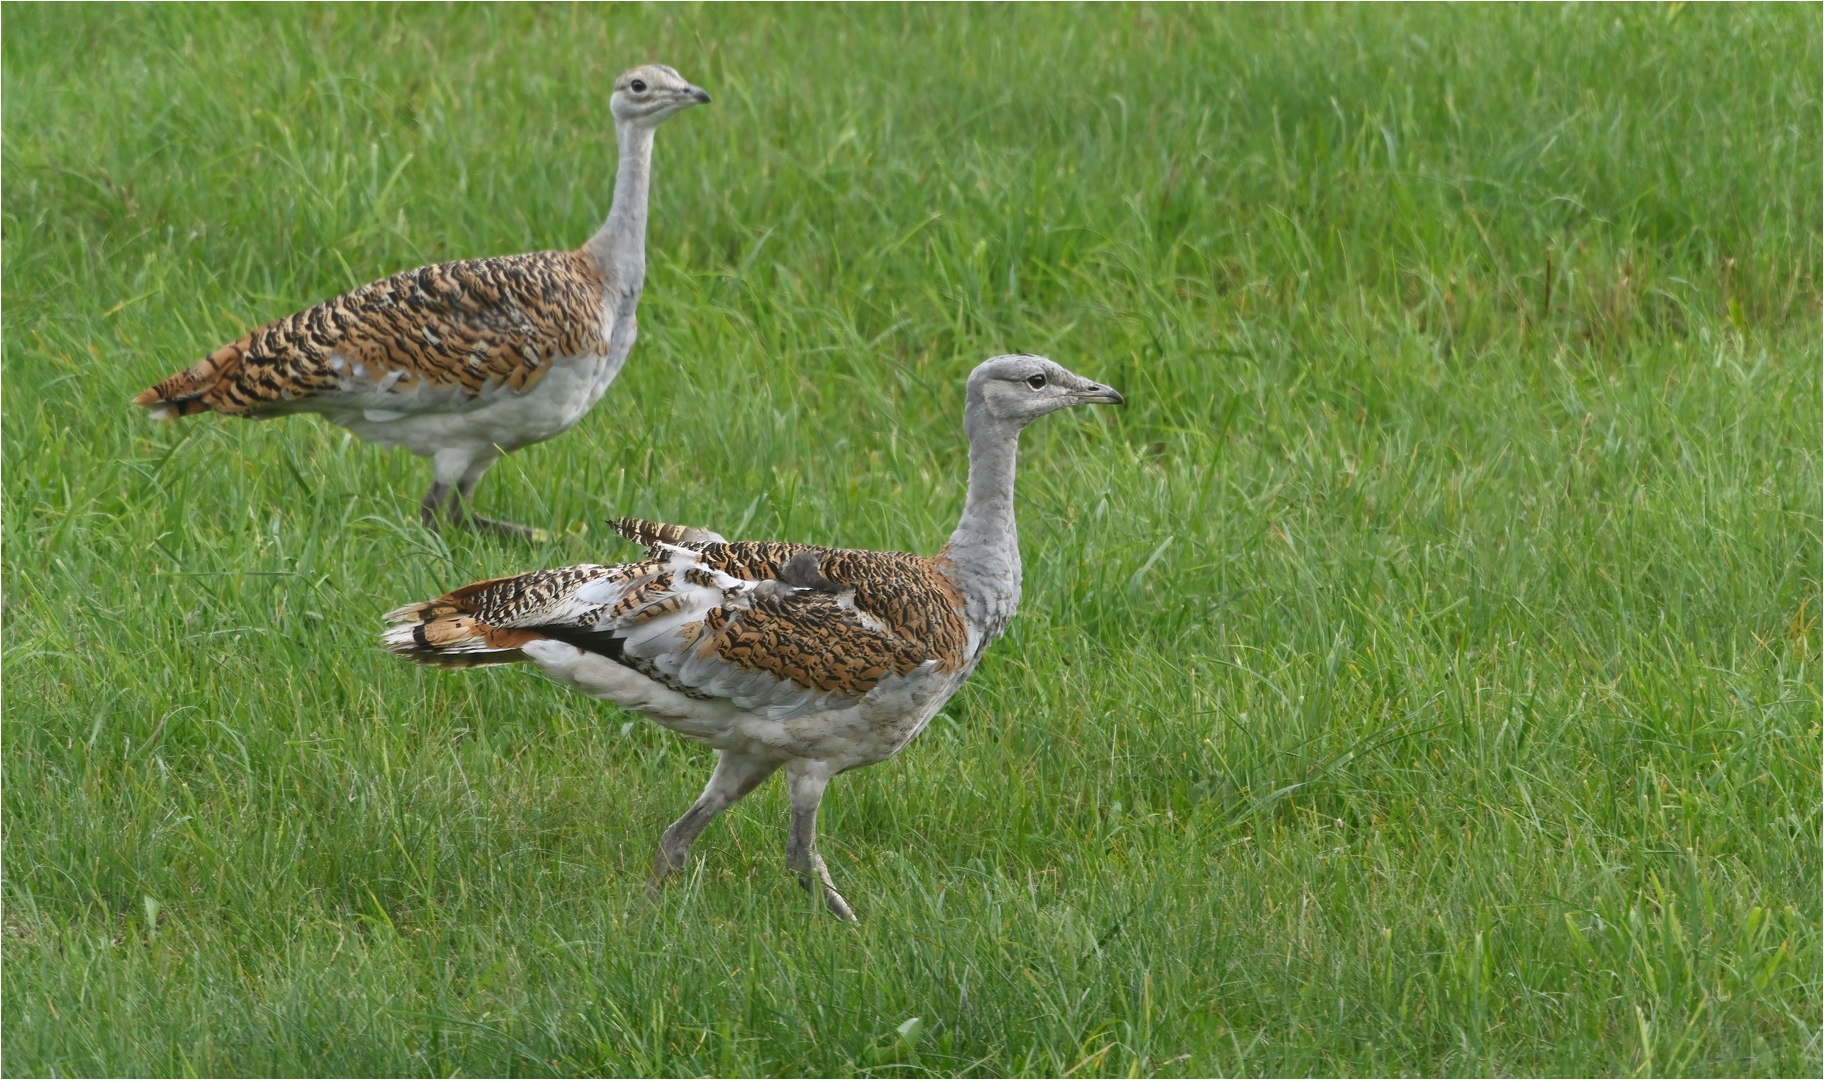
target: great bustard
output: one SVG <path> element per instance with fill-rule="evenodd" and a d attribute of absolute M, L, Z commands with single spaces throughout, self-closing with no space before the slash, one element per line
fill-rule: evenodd
<path fill-rule="evenodd" d="M 140 394 L 133 401 L 162 420 L 204 411 L 259 418 L 314 411 L 372 443 L 402 446 L 433 461 L 433 482 L 421 506 L 425 523 L 435 529 L 439 515 L 495 533 L 531 537 L 534 529 L 477 516 L 465 507 L 481 477 L 501 455 L 551 438 L 573 426 L 595 405 L 625 363 L 636 337 L 636 307 L 643 289 L 650 167 L 655 128 L 672 114 L 711 98 L 666 65 L 646 65 L 621 75 L 609 100 L 620 151 L 612 207 L 601 229 L 580 249 L 457 261 L 402 272 L 263 326 Z"/>
<path fill-rule="evenodd" d="M 529 661 L 559 681 L 638 713 L 718 751 L 715 771 L 697 802 L 664 832 L 652 867 L 655 886 L 686 863 L 690 846 L 710 820 L 784 766 L 791 807 L 786 862 L 838 917 L 854 920 L 815 848 L 815 814 L 831 776 L 889 758 L 916 736 L 964 681 L 1018 608 L 1021 574 L 1014 511 L 1014 471 L 1019 432 L 1029 421 L 1071 405 L 1122 402 L 1121 395 L 1039 356 L 1009 355 L 983 362 L 968 379 L 964 423 L 969 442 L 969 480 L 964 513 L 948 544 L 934 557 L 786 543 L 730 542 L 707 531 L 622 518 L 612 525 L 627 538 L 649 546 L 645 560 L 621 565 L 579 565 L 474 583 L 434 600 L 392 610 L 383 642 L 390 650 L 422 663 L 463 666 Z"/>

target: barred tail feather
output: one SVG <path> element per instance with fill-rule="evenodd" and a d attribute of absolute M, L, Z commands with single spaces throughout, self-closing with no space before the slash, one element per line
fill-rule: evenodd
<path fill-rule="evenodd" d="M 609 520 L 608 526 L 630 541 L 652 549 L 659 545 L 672 545 L 714 543 L 727 543 L 722 536 L 709 529 L 660 523 L 629 517 L 620 517 Z"/>
<path fill-rule="evenodd" d="M 526 659 L 521 649 L 526 643 L 544 638 L 536 631 L 493 627 L 466 614 L 438 614 L 424 620 L 420 615 L 439 604 L 435 601 L 397 609 L 387 615 L 388 621 L 402 622 L 382 633 L 381 642 L 391 652 L 421 664 L 449 667 L 466 667 L 516 663 Z"/>
<path fill-rule="evenodd" d="M 461 609 L 450 603 L 446 597 L 436 600 L 413 603 L 399 607 L 385 613 L 382 617 L 389 624 L 425 622 L 443 615 L 458 614 Z"/>

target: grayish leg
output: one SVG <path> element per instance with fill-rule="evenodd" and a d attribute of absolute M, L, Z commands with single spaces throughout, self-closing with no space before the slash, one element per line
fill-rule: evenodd
<path fill-rule="evenodd" d="M 425 528 L 437 534 L 440 530 L 439 520 L 453 493 L 452 488 L 434 480 L 421 504 L 421 520 Z"/>
<path fill-rule="evenodd" d="M 686 864 L 691 846 L 703 830 L 716 816 L 752 791 L 780 766 L 777 760 L 719 750 L 717 764 L 712 776 L 696 803 L 664 831 L 655 856 L 649 889 L 655 891 L 668 877 Z"/>
<path fill-rule="evenodd" d="M 471 455 L 461 450 L 444 450 L 433 456 L 433 481 L 421 505 L 421 519 L 426 528 L 435 534 L 440 531 L 440 517 L 446 513 L 455 514 L 458 484 L 471 466 Z"/>
<path fill-rule="evenodd" d="M 815 826 L 817 810 L 831 774 L 823 764 L 794 758 L 786 767 L 790 796 L 791 815 L 786 857 L 788 867 L 798 873 L 801 884 L 815 895 L 820 891 L 828 909 L 839 918 L 851 923 L 858 921 L 849 905 L 835 889 L 825 864 L 815 847 Z"/>

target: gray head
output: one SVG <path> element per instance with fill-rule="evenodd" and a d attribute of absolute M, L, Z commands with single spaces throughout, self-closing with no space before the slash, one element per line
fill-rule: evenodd
<path fill-rule="evenodd" d="M 994 357 L 977 366 L 968 379 L 966 395 L 966 422 L 989 419 L 1018 428 L 1048 413 L 1080 404 L 1124 404 L 1124 399 L 1117 391 L 1074 374 L 1048 358 L 1032 355 L 1014 354 Z"/>
<path fill-rule="evenodd" d="M 630 122 L 654 127 L 676 113 L 693 105 L 708 103 L 711 99 L 705 91 L 691 84 L 670 67 L 662 64 L 648 64 L 627 71 L 617 79 L 610 101 L 611 111 L 617 122 Z"/>

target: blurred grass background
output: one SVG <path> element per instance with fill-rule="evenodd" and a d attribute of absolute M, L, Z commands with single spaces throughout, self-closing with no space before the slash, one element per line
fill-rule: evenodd
<path fill-rule="evenodd" d="M 4 1022 L 8 1074 L 1818 1074 L 1820 1068 L 1820 16 L 1816 6 L 1628 7 L 5 7 L 4 12 Z M 838 780 L 823 810 L 823 847 L 863 926 L 822 918 L 783 869 L 784 798 L 770 785 L 708 831 L 689 879 L 653 908 L 641 895 L 652 844 L 707 777 L 708 752 L 521 670 L 417 671 L 376 650 L 379 612 L 480 576 L 631 554 L 598 521 L 624 512 L 767 538 L 934 551 L 961 510 L 960 380 L 980 358 L 1036 350 L 1124 391 L 1131 404 L 1029 430 L 1020 483 L 1027 590 L 1021 618 L 946 712 L 897 760 Z M 386 273 L 434 260 L 579 244 L 606 213 L 616 152 L 605 100 L 618 70 L 658 58 L 716 95 L 659 133 L 641 340 L 620 382 L 577 430 L 503 461 L 480 492 L 483 511 L 569 531 L 547 548 L 422 532 L 413 519 L 426 468 L 309 418 L 152 424 L 125 403 L 135 391 L 249 328 Z"/>

